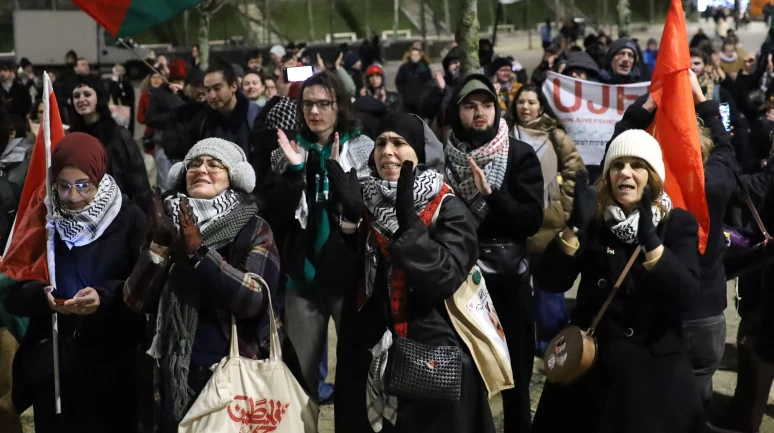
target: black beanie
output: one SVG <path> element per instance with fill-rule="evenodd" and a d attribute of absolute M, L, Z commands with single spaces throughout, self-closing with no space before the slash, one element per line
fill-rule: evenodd
<path fill-rule="evenodd" d="M 419 164 L 425 163 L 425 148 L 424 125 L 422 121 L 416 116 L 404 113 L 391 113 L 382 119 L 377 130 L 377 137 L 386 132 L 393 132 L 403 137 L 406 141 L 414 150 L 417 155 Z"/>

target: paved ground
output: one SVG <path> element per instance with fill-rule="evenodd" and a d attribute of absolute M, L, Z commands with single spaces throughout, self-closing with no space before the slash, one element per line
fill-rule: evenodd
<path fill-rule="evenodd" d="M 504 35 L 497 47 L 498 53 L 512 55 L 530 72 L 539 64 L 541 57 L 540 50 L 528 50 L 526 37 Z M 736 383 L 736 371 L 721 370 L 714 375 L 715 394 L 712 407 L 712 412 L 720 412 L 733 394 Z M 725 311 L 728 329 L 726 347 L 726 354 L 723 365 L 735 365 L 736 349 L 735 337 L 740 319 L 732 306 Z M 762 23 L 752 23 L 749 29 L 740 31 L 739 35 L 742 42 L 751 51 L 757 50 L 765 36 L 766 28 Z M 541 361 L 536 359 L 531 391 L 533 414 L 538 402 L 544 381 L 544 376 L 540 373 Z M 320 433 L 333 433 L 333 418 L 334 412 L 332 406 L 324 406 L 321 411 L 319 429 Z M 774 391 L 769 395 L 769 403 L 760 433 L 774 433 Z M 329 381 L 332 381 L 336 366 L 335 352 L 336 340 L 335 331 L 331 323 L 330 329 L 329 356 L 330 364 Z M 502 406 L 500 397 L 495 397 L 491 402 L 492 411 L 498 428 L 498 432 L 502 432 Z M 651 37 L 659 39 L 662 28 L 654 26 L 646 30 L 638 29 L 633 35 L 644 41 Z M 26 433 L 34 432 L 31 411 L 22 415 Z M 400 64 L 395 63 L 386 65 L 386 72 L 391 83 Z M 729 305 L 733 306 L 733 284 L 729 283 L 728 289 Z M 699 25 L 692 23 L 688 25 L 690 37 L 694 34 Z M 712 29 L 703 23 L 705 31 L 710 34 Z M 533 35 L 535 47 L 539 42 L 537 36 Z M 567 298 L 574 299 L 574 292 L 569 292 Z M 137 129 L 138 136 L 142 134 L 142 127 Z"/>

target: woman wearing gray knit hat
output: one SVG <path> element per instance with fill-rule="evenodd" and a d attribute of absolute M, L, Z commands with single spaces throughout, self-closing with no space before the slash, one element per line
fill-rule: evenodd
<path fill-rule="evenodd" d="M 161 419 L 148 420 L 145 430 L 159 426 L 162 432 L 177 431 L 177 426 L 213 373 L 209 369 L 228 353 L 232 316 L 237 318 L 240 355 L 252 359 L 266 358 L 269 354 L 268 302 L 263 288 L 249 273 L 261 276 L 273 292 L 279 278 L 279 259 L 270 227 L 258 214 L 258 208 L 250 195 L 255 185 L 255 174 L 240 147 L 224 139 L 208 138 L 195 144 L 183 161 L 172 166 L 168 179 L 174 187 L 164 201 L 157 195 L 150 205 L 152 240 L 143 250 L 124 291 L 125 301 L 133 310 L 151 315 L 155 330 L 148 354 L 155 358 L 161 379 L 156 392 L 163 397 L 157 403 Z"/>
<path fill-rule="evenodd" d="M 571 323 L 583 329 L 588 329 L 606 301 L 611 303 L 594 330 L 597 348 L 595 363 L 587 373 L 569 385 L 546 384 L 533 421 L 533 432 L 577 431 L 588 432 L 646 432 L 679 433 L 703 431 L 703 411 L 689 358 L 683 353 L 681 312 L 689 309 L 701 286 L 698 247 L 698 225 L 693 215 L 682 209 L 674 209 L 664 187 L 666 172 L 659 143 L 644 130 L 627 130 L 614 139 L 605 158 L 603 176 L 597 181 L 596 192 L 586 184 L 587 174 L 582 172 L 577 175 L 573 208 L 566 228 L 548 246 L 534 273 L 540 288 L 562 292 L 569 290 L 580 273 L 581 279 Z M 554 369 L 568 361 L 566 346 L 549 347 L 547 369 Z M 614 288 L 630 259 L 633 265 L 618 289 Z"/>

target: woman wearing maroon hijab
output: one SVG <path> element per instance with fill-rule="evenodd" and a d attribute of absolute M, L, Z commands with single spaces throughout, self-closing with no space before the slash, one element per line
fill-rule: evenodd
<path fill-rule="evenodd" d="M 114 179 L 106 173 L 107 157 L 104 148 L 96 138 L 84 133 L 75 132 L 64 137 L 56 146 L 51 158 L 52 188 L 56 284 L 50 285 L 42 281 L 21 281 L 10 289 L 6 307 L 14 314 L 30 317 L 30 324 L 13 364 L 13 403 L 19 414 L 33 405 L 36 432 L 131 432 L 137 421 L 133 377 L 135 348 L 143 332 L 142 318 L 129 312 L 122 300 L 123 286 L 135 263 L 145 236 L 146 222 L 144 214 L 122 194 Z M 58 314 L 62 414 L 55 415 L 51 321 L 51 313 Z"/>

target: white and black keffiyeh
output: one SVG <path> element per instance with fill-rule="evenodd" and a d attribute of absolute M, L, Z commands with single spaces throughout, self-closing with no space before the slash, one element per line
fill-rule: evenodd
<path fill-rule="evenodd" d="M 621 241 L 628 244 L 638 244 L 638 238 L 639 210 L 636 209 L 627 217 L 619 205 L 610 205 L 606 207 L 604 214 L 604 219 L 613 234 Z M 666 210 L 666 212 L 656 205 L 652 205 L 651 208 L 653 215 L 653 223 L 656 227 L 660 222 L 672 209 L 672 201 L 665 192 L 660 196 L 659 200 Z"/>
<path fill-rule="evenodd" d="M 82 209 L 76 210 L 67 209 L 59 200 L 56 191 L 51 195 L 54 199 L 53 221 L 59 235 L 69 249 L 87 245 L 99 238 L 110 225 L 120 212 L 122 205 L 122 194 L 115 181 L 111 176 L 106 174 L 99 183 L 96 195 L 92 201 Z"/>
<path fill-rule="evenodd" d="M 373 177 L 369 177 L 363 181 L 363 188 L 362 192 L 366 208 L 373 217 L 373 228 L 385 237 L 390 238 L 399 229 L 395 208 L 398 182 L 384 180 Z M 427 170 L 416 176 L 414 186 L 414 207 L 417 214 L 423 211 L 427 206 L 438 194 L 444 186 L 444 177 L 435 170 Z"/>
<path fill-rule="evenodd" d="M 179 227 L 178 212 L 180 208 L 180 203 L 182 198 L 187 198 L 196 217 L 197 224 L 202 232 L 203 232 L 213 223 L 228 213 L 240 203 L 239 195 L 233 189 L 226 189 L 213 199 L 200 199 L 188 197 L 181 193 L 169 197 L 164 201 L 169 207 L 170 215 L 176 227 Z"/>
<path fill-rule="evenodd" d="M 382 338 L 370 351 L 372 355 L 372 359 L 367 380 L 366 395 L 367 409 L 369 422 L 374 432 L 380 432 L 383 428 L 384 418 L 394 426 L 397 421 L 398 401 L 397 397 L 385 394 L 385 384 L 386 368 L 389 355 L 389 349 L 392 345 L 392 335 L 389 330 L 384 332 Z"/>
<path fill-rule="evenodd" d="M 471 157 L 484 172 L 488 182 L 493 189 L 499 189 L 502 185 L 507 170 L 509 147 L 508 127 L 506 121 L 501 118 L 496 137 L 492 141 L 478 148 L 474 149 L 470 144 L 460 141 L 453 135 L 445 149 L 446 173 L 446 179 L 456 193 L 461 196 L 479 221 L 483 220 L 489 212 L 489 207 L 484 198 L 479 192 L 476 186 L 472 170 L 466 158 Z"/>

